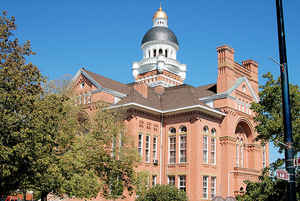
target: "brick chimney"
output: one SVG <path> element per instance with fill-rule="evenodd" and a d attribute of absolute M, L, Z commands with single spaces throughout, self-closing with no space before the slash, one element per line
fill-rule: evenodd
<path fill-rule="evenodd" d="M 145 98 L 149 97 L 148 96 L 148 85 L 142 82 L 138 82 L 140 83 L 135 83 L 134 85 L 134 89 Z"/>
<path fill-rule="evenodd" d="M 233 85 L 235 81 L 233 69 L 234 63 L 234 49 L 228 46 L 229 45 L 224 45 L 222 46 L 217 48 L 218 60 L 218 69 L 217 88 L 217 93 L 221 93 L 226 91 Z"/>
<path fill-rule="evenodd" d="M 257 95 L 259 91 L 258 80 L 258 63 L 256 61 L 249 59 L 248 60 L 242 61 L 242 65 L 249 71 L 250 71 L 250 77 L 248 78 L 251 83 L 252 86 L 256 93 Z"/>

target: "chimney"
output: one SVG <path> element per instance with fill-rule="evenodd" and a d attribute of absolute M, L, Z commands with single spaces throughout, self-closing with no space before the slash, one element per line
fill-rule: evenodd
<path fill-rule="evenodd" d="M 134 85 L 134 89 L 145 98 L 149 97 L 148 96 L 148 88 L 147 84 L 146 84 L 142 82 L 138 82 L 140 83 L 135 83 Z"/>
<path fill-rule="evenodd" d="M 256 61 L 249 59 L 244 61 L 243 60 L 242 64 L 246 69 L 250 71 L 250 79 L 249 79 L 254 90 L 255 90 L 255 91 L 257 95 L 259 91 L 258 87 L 259 89 L 258 82 L 258 63 Z"/>
<path fill-rule="evenodd" d="M 224 65 L 225 64 L 229 64 L 234 62 L 234 49 L 227 45 L 222 45 L 224 46 L 221 46 L 217 48 L 218 56 L 218 66 Z"/>

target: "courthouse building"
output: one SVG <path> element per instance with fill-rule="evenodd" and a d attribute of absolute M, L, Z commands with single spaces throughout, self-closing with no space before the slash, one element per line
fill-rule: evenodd
<path fill-rule="evenodd" d="M 216 48 L 218 62 L 216 80 L 212 80 L 212 84 L 195 87 L 184 83 L 186 76 L 187 66 L 176 59 L 180 45 L 175 34 L 168 27 L 168 16 L 160 7 L 152 17 L 153 27 L 144 36 L 141 43 L 142 55 L 141 61 L 133 62 L 132 71 L 135 82 L 124 84 L 83 68 L 79 70 L 73 79 L 75 84 L 74 89 L 80 104 L 86 104 L 86 108 L 90 112 L 94 110 L 93 103 L 103 101 L 110 104 L 112 109 L 121 107 L 127 110 L 129 119 L 124 120 L 129 134 L 134 137 L 136 148 L 141 158 L 138 170 L 148 171 L 150 175 L 150 185 L 161 184 L 171 184 L 186 191 L 190 201 L 209 200 L 216 196 L 233 196 L 240 192 L 241 187 L 245 188 L 243 180 L 256 180 L 262 169 L 268 165 L 268 145 L 263 146 L 254 140 L 256 135 L 253 113 L 250 108 L 250 103 L 258 101 L 258 64 L 252 60 L 246 60 L 241 63 L 234 62 L 234 49 L 226 45 Z"/>

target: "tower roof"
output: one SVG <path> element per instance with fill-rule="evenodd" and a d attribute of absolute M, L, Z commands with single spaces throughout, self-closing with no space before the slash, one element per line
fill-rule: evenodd
<path fill-rule="evenodd" d="M 177 39 L 177 38 L 173 32 L 169 29 L 166 27 L 153 27 L 145 34 L 142 40 L 142 45 L 148 42 L 153 41 L 162 41 L 174 43 L 178 46 L 179 46 Z"/>

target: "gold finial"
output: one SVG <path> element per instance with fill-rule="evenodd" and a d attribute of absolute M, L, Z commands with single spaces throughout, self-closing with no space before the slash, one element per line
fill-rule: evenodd
<path fill-rule="evenodd" d="M 153 19 L 158 18 L 163 18 L 168 19 L 168 17 L 166 13 L 162 10 L 162 4 L 160 1 L 160 7 L 156 12 L 153 17 Z"/>

